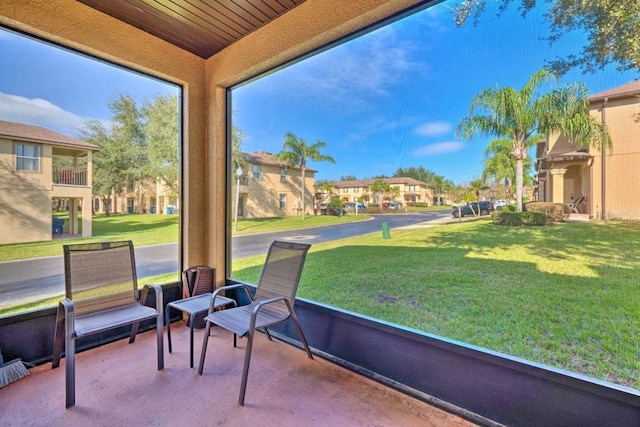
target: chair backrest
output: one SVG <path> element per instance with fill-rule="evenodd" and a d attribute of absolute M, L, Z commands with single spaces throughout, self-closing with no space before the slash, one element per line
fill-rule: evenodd
<path fill-rule="evenodd" d="M 581 204 L 585 197 L 586 196 L 581 196 L 577 198 L 576 198 L 570 205 L 571 208 L 575 208 Z"/>
<path fill-rule="evenodd" d="M 288 299 L 293 303 L 296 293 L 307 253 L 312 245 L 298 243 L 278 241 L 274 241 L 271 245 L 268 252 L 258 285 L 255 301 L 258 301 L 275 297 L 284 297 Z"/>
<path fill-rule="evenodd" d="M 213 268 L 206 266 L 195 266 L 184 270 L 182 275 L 183 287 L 183 298 L 199 295 L 205 293 L 212 293 L 215 287 L 215 271 Z"/>
<path fill-rule="evenodd" d="M 111 308 L 116 308 L 137 303 L 139 299 L 135 263 L 133 242 L 129 241 L 63 245 L 65 270 L 65 296 L 73 301 L 76 315 L 87 314 Z"/>

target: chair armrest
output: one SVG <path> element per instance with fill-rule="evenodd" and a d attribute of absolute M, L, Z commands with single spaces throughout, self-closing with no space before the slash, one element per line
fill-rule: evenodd
<path fill-rule="evenodd" d="M 153 288 L 155 293 L 156 305 L 156 310 L 162 317 L 164 307 L 163 302 L 163 291 L 161 286 L 156 284 L 146 284 L 143 288 L 141 295 L 141 305 L 145 305 L 148 293 L 149 288 Z"/>
<path fill-rule="evenodd" d="M 255 325 L 257 318 L 258 313 L 261 308 L 268 304 L 284 300 L 290 312 L 293 311 L 289 302 L 289 299 L 282 296 L 278 296 L 280 297 L 275 297 L 263 300 L 258 302 L 254 307 L 251 313 L 250 326 L 251 330 L 255 329 Z"/>
<path fill-rule="evenodd" d="M 213 312 L 215 304 L 215 299 L 218 295 L 218 294 L 227 290 L 242 288 L 251 302 L 253 299 L 249 290 L 248 286 L 244 284 L 232 284 L 234 285 L 229 285 L 218 288 L 213 292 L 210 304 L 209 313 L 210 314 Z"/>
<path fill-rule="evenodd" d="M 74 304 L 72 300 L 68 298 L 67 298 L 60 300 L 59 304 L 63 309 L 65 314 L 65 318 L 67 321 L 70 317 L 73 322 L 74 314 Z"/>

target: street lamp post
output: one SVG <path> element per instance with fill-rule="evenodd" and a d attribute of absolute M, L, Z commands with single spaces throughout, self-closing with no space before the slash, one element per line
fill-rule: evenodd
<path fill-rule="evenodd" d="M 238 229 L 238 222 L 239 200 L 239 194 L 240 178 L 243 172 L 241 166 L 236 169 L 237 180 L 236 187 L 236 193 L 235 214 L 235 230 L 237 233 Z"/>

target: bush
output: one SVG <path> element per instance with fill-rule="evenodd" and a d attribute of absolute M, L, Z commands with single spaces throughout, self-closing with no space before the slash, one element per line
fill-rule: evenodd
<path fill-rule="evenodd" d="M 529 202 L 524 205 L 524 211 L 529 212 L 538 212 L 543 213 L 546 217 L 548 222 L 560 222 L 564 221 L 571 211 L 567 204 L 547 202 Z"/>
<path fill-rule="evenodd" d="M 547 224 L 547 217 L 544 213 L 538 212 L 523 212 L 497 211 L 492 214 L 492 220 L 496 225 L 513 226 L 541 226 Z"/>

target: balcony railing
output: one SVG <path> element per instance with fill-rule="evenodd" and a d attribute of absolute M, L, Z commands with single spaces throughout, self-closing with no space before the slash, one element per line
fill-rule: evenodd
<path fill-rule="evenodd" d="M 86 186 L 88 181 L 87 178 L 87 169 L 54 169 L 53 174 L 53 183 L 63 185 Z"/>

